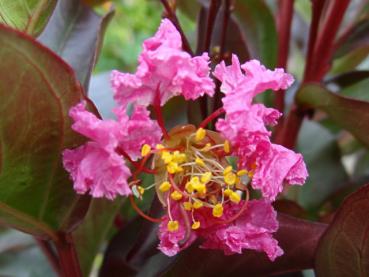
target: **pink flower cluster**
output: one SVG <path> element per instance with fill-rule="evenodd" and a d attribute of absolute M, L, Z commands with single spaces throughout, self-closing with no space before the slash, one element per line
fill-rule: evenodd
<path fill-rule="evenodd" d="M 241 65 L 234 54 L 231 65 L 226 66 L 224 62 L 216 66 L 213 74 L 221 83 L 221 91 L 225 94 L 223 101 L 226 117 L 217 121 L 216 128 L 232 144 L 232 155 L 238 158 L 238 169 L 245 169 L 252 174 L 252 187 L 261 191 L 264 199 L 248 201 L 246 209 L 234 220 L 227 223 L 241 208 L 245 204 L 243 200 L 237 204 L 230 202 L 225 205 L 223 215 L 219 218 L 213 218 L 210 209 L 196 209 L 196 217 L 201 224 L 200 228 L 189 233 L 185 227 L 187 222 L 181 222 L 181 210 L 179 202 L 172 201 L 170 210 L 172 215 L 180 220 L 179 229 L 173 232 L 167 229 L 169 217 L 165 215 L 159 228 L 160 250 L 167 255 L 171 256 L 188 246 L 198 237 L 203 238 L 202 248 L 223 250 L 225 254 L 242 253 L 242 249 L 251 249 L 265 252 L 272 261 L 283 253 L 272 235 L 278 228 L 278 223 L 271 203 L 283 189 L 283 184 L 302 185 L 308 175 L 302 156 L 279 145 L 273 144 L 270 139 L 271 134 L 266 126 L 275 125 L 281 114 L 277 110 L 253 103 L 254 96 L 268 89 L 275 90 L 286 89 L 294 82 L 291 75 L 284 73 L 283 69 L 269 70 L 254 59 Z M 127 180 L 132 175 L 123 157 L 133 160 L 138 160 L 143 145 L 147 144 L 153 147 L 161 141 L 162 132 L 157 122 L 150 119 L 147 106 L 152 105 L 162 106 L 172 97 L 181 95 L 187 100 L 193 100 L 204 95 L 213 96 L 215 85 L 210 75 L 209 58 L 207 53 L 194 57 L 183 51 L 180 34 L 168 19 L 164 19 L 154 37 L 147 39 L 143 44 L 143 50 L 139 58 L 139 65 L 135 74 L 124 73 L 113 71 L 111 81 L 118 107 L 115 111 L 118 120 L 101 120 L 85 109 L 85 103 L 81 103 L 71 109 L 70 114 L 74 121 L 72 128 L 89 139 L 87 143 L 76 149 L 63 151 L 64 166 L 71 176 L 77 193 L 89 193 L 94 197 L 104 197 L 112 199 L 119 195 L 127 196 L 132 193 Z M 127 104 L 133 104 L 134 110 L 130 116 L 127 112 Z"/>

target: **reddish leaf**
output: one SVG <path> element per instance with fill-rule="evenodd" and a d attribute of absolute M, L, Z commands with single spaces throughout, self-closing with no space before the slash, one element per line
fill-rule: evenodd
<path fill-rule="evenodd" d="M 326 277 L 333 276 L 369 276 L 369 222 L 368 218 L 369 210 L 369 184 L 347 197 L 336 214 L 333 221 L 321 239 L 317 250 L 316 259 L 316 271 L 317 275 Z"/>

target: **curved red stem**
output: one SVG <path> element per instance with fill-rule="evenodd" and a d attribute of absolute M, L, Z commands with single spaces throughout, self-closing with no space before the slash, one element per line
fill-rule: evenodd
<path fill-rule="evenodd" d="M 223 109 L 222 107 L 216 110 L 206 118 L 200 123 L 199 128 L 204 128 L 212 121 L 216 118 L 223 114 L 224 113 L 225 113 L 224 107 Z"/>
<path fill-rule="evenodd" d="M 129 196 L 130 202 L 135 211 L 141 216 L 147 220 L 156 223 L 161 223 L 162 221 L 162 219 L 160 218 L 155 218 L 151 217 L 143 212 L 137 205 L 135 202 L 134 197 L 131 195 Z"/>

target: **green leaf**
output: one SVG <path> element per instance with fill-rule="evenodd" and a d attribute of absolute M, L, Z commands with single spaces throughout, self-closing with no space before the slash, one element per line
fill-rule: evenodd
<path fill-rule="evenodd" d="M 0 215 L 1 221 L 18 229 L 40 237 L 57 239 L 56 231 L 69 231 L 80 222 L 87 210 L 90 198 L 86 196 L 78 196 L 73 189 L 68 174 L 63 170 L 61 152 L 67 148 L 73 148 L 81 144 L 84 140 L 71 129 L 71 121 L 68 115 L 69 108 L 85 98 L 82 88 L 76 79 L 71 68 L 53 53 L 29 37 L 4 26 L 0 24 L 0 77 L 5 81 L 0 82 L 0 150 Z"/>
<path fill-rule="evenodd" d="M 276 66 L 277 56 L 277 35 L 274 17 L 270 10 L 263 0 L 241 0 L 235 2 L 235 7 L 233 13 L 243 32 L 252 57 L 259 59 L 268 67 L 272 68 Z"/>
<path fill-rule="evenodd" d="M 19 30 L 27 33 L 33 36 L 37 36 L 41 32 L 45 26 L 57 2 L 56 0 L 0 0 L 0 23 L 4 23 L 10 26 Z"/>
<path fill-rule="evenodd" d="M 39 38 L 40 42 L 47 46 L 64 59 L 75 71 L 79 80 L 84 86 L 87 92 L 89 83 L 91 72 L 97 60 L 106 27 L 114 14 L 114 10 L 110 10 L 106 15 L 102 17 L 96 14 L 92 9 L 85 5 L 81 1 L 71 0 L 59 0 L 54 13 L 51 18 L 49 23 Z"/>
<path fill-rule="evenodd" d="M 316 259 L 316 264 L 315 269 L 318 276 L 330 277 L 331 276 L 369 276 L 369 223 L 368 219 L 369 207 L 369 186 L 367 185 L 349 196 L 343 203 L 341 207 L 337 212 L 332 222 L 321 239 L 317 250 Z"/>
<path fill-rule="evenodd" d="M 341 189 L 348 180 L 348 176 L 342 164 L 339 148 L 335 137 L 326 129 L 317 123 L 310 121 L 305 121 L 299 135 L 297 148 L 303 155 L 309 171 L 309 177 L 304 185 L 299 189 L 298 198 L 299 203 L 306 209 L 311 209 L 319 207 L 327 197 L 337 190 Z"/>
<path fill-rule="evenodd" d="M 95 257 L 98 252 L 108 233 L 112 226 L 113 221 L 122 203 L 122 199 L 118 199 L 114 201 L 103 199 L 93 199 L 87 214 L 83 222 L 73 234 L 74 240 L 77 250 L 83 275 L 88 277 Z"/>
<path fill-rule="evenodd" d="M 357 100 L 335 94 L 320 86 L 316 85 L 306 85 L 297 92 L 297 102 L 304 107 L 309 108 L 320 109 L 327 113 L 329 117 L 343 128 L 347 130 L 367 147 L 369 147 L 369 138 L 368 134 L 369 118 L 369 102 Z"/>

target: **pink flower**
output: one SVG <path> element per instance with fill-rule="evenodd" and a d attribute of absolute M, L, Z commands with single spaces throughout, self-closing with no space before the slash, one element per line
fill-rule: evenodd
<path fill-rule="evenodd" d="M 266 128 L 266 125 L 275 125 L 281 114 L 277 110 L 265 107 L 263 104 L 252 104 L 253 98 L 258 94 L 268 89 L 276 90 L 285 89 L 292 84 L 293 78 L 288 74 L 284 73 L 283 69 L 277 69 L 273 71 L 267 69 L 255 60 L 250 61 L 240 66 L 237 56 L 233 55 L 232 60 L 232 65 L 226 66 L 223 62 L 215 68 L 214 74 L 222 83 L 221 89 L 225 94 L 223 101 L 226 112 L 226 119 L 219 119 L 215 127 L 232 143 L 233 153 L 238 159 L 238 163 L 240 168 L 248 169 L 253 175 L 252 184 L 253 188 L 262 190 L 263 196 L 274 201 L 278 193 L 282 191 L 284 183 L 302 185 L 307 177 L 307 171 L 301 155 L 296 153 L 281 146 L 270 143 L 271 132 Z M 240 70 L 244 70 L 245 74 Z"/>
<path fill-rule="evenodd" d="M 128 116 L 125 109 L 116 110 L 118 121 L 98 119 L 95 115 L 89 112 L 85 108 L 85 103 L 81 103 L 70 109 L 70 115 L 75 121 L 71 128 L 92 140 L 76 149 L 70 150 L 66 149 L 63 153 L 63 161 L 65 169 L 69 172 L 74 182 L 74 187 L 77 192 L 81 194 L 88 192 L 94 197 L 106 197 L 113 200 L 117 195 L 127 195 L 132 194 L 127 182 L 131 174 L 129 169 L 126 165 L 124 159 L 116 152 L 118 148 L 122 151 L 129 155 L 131 159 L 137 159 L 143 144 L 148 144 L 153 146 L 161 140 L 161 132 L 157 123 L 149 118 L 147 110 L 143 107 L 135 107 L 131 117 Z"/>
<path fill-rule="evenodd" d="M 270 260 L 274 261 L 276 257 L 283 255 L 283 250 L 278 246 L 278 242 L 271 235 L 278 230 L 278 222 L 276 218 L 276 213 L 269 202 L 262 200 L 252 200 L 247 203 L 247 207 L 245 210 L 236 220 L 229 224 L 214 225 L 203 230 L 201 233 L 205 240 L 201 247 L 205 249 L 222 249 L 226 255 L 229 255 L 237 253 L 241 254 L 243 249 L 250 249 L 265 252 L 268 256 Z M 238 204 L 230 204 L 225 207 L 225 213 L 221 219 L 224 220 L 231 217 L 239 211 L 240 207 L 245 204 L 241 202 Z"/>
<path fill-rule="evenodd" d="M 139 64 L 135 74 L 123 73 L 117 71 L 113 71 L 111 77 L 111 82 L 117 102 L 125 107 L 129 103 L 135 103 L 146 106 L 152 104 L 156 101 L 162 106 L 171 98 L 178 95 L 183 95 L 186 100 L 195 99 L 206 94 L 210 96 L 214 95 L 214 84 L 209 75 L 209 58 L 207 53 L 193 58 L 187 53 L 182 50 L 182 43 L 180 35 L 174 26 L 168 19 L 164 19 L 154 37 L 146 40 L 143 44 L 143 50 L 139 58 Z"/>

